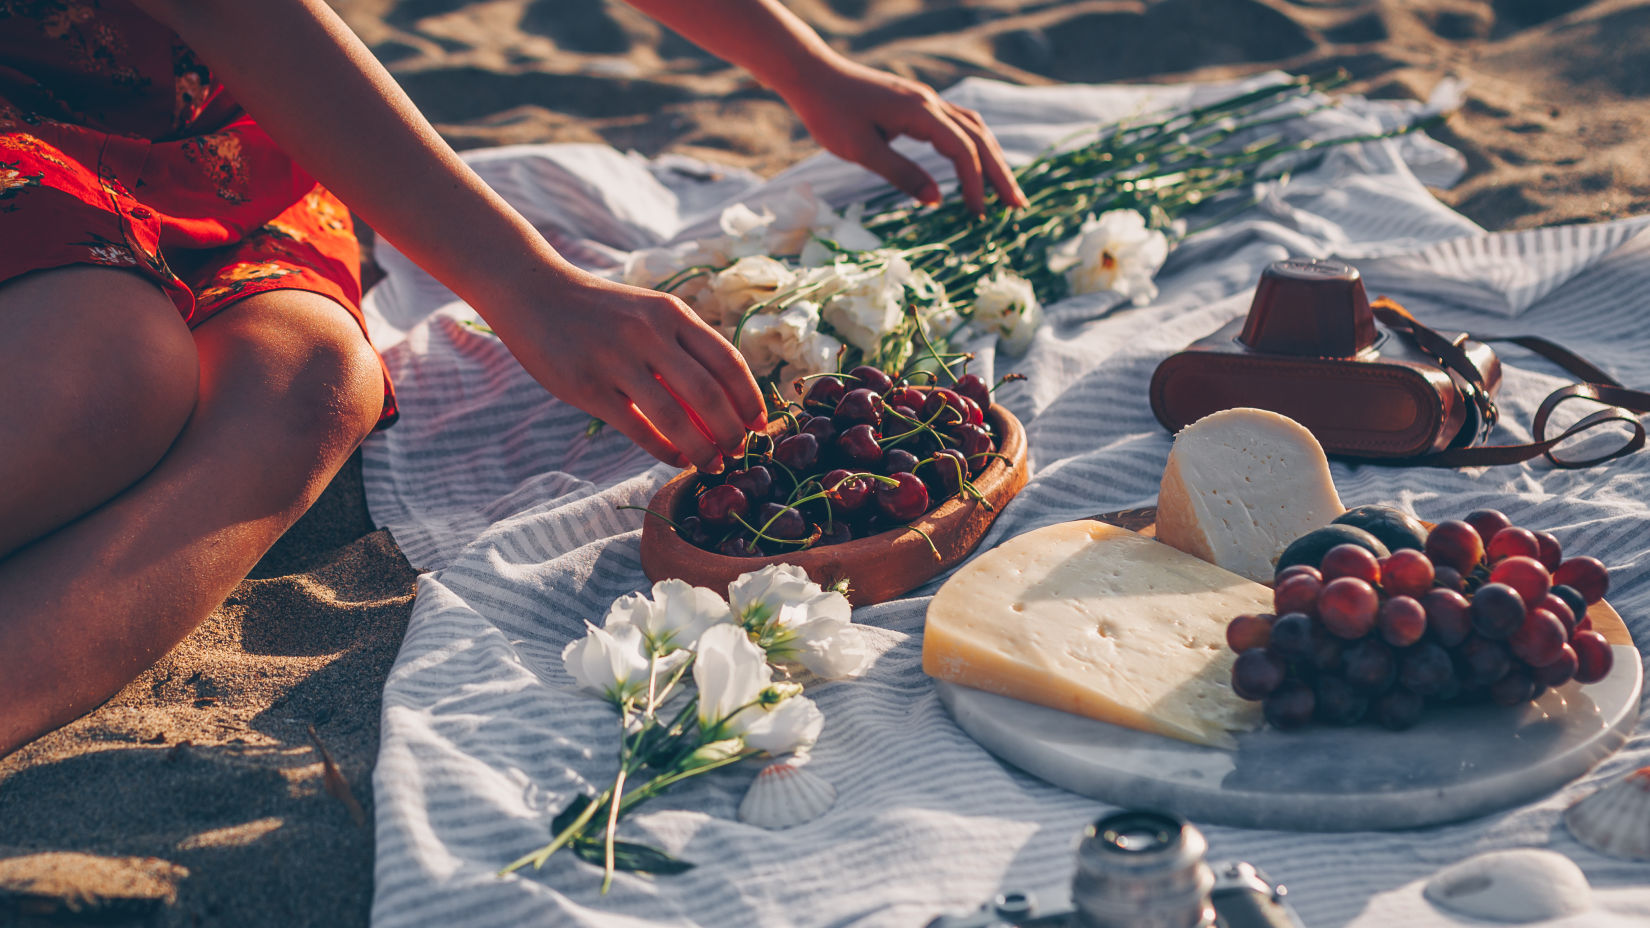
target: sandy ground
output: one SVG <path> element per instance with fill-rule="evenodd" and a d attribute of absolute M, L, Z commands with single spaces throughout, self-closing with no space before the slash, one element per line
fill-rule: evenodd
<path fill-rule="evenodd" d="M 0 925 L 57 921 L 155 925 L 363 924 L 371 895 L 372 833 L 356 821 L 347 794 L 371 822 L 370 772 L 377 746 L 380 689 L 409 616 L 414 570 L 364 512 L 358 459 L 207 624 L 102 709 L 0 762 Z M 1368 95 L 1424 97 L 1444 75 L 1468 80 L 1468 105 L 1439 136 L 1467 154 L 1470 174 L 1442 199 L 1492 230 L 1598 220 L 1650 210 L 1650 161 L 1640 156 L 1650 120 L 1650 6 L 1648 0 L 1300 0 L 1084 0 L 1022 3 L 1009 0 L 793 0 L 791 6 L 840 48 L 865 61 L 942 86 L 974 74 L 1023 83 L 1204 80 L 1278 67 L 1302 73 L 1343 66 Z M 600 141 L 650 154 L 674 150 L 770 173 L 815 150 L 780 100 L 627 7 L 607 0 L 332 0 L 446 136 L 461 148 L 535 141 Z M 348 789 L 329 781 L 318 743 L 331 755 Z"/>

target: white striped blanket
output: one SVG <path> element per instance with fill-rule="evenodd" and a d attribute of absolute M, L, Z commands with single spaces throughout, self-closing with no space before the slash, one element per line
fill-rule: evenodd
<path fill-rule="evenodd" d="M 690 873 L 656 880 L 621 874 L 605 897 L 594 869 L 561 854 L 540 872 L 497 878 L 499 867 L 546 840 L 549 820 L 576 792 L 600 789 L 613 771 L 614 717 L 604 704 L 576 695 L 558 653 L 617 596 L 646 586 L 638 560 L 640 515 L 614 506 L 643 503 L 672 473 L 614 433 L 584 440 L 585 416 L 534 386 L 498 342 L 461 324 L 473 314 L 387 246 L 378 255 L 390 275 L 368 298 L 374 329 L 400 388 L 403 420 L 366 446 L 368 503 L 424 574 L 406 640 L 386 686 L 382 750 L 375 777 L 377 847 L 375 925 L 920 925 L 940 912 L 971 908 L 1008 886 L 1063 902 L 1079 829 L 1106 808 L 1001 765 L 948 718 L 919 665 L 923 611 L 934 586 L 855 615 L 880 656 L 864 679 L 811 688 L 828 720 L 811 765 L 837 786 L 838 803 L 820 820 L 774 833 L 737 823 L 733 812 L 755 768 L 727 770 L 692 782 L 628 820 L 622 831 L 698 863 Z M 997 521 L 986 546 L 1041 525 L 1153 502 L 1171 440 L 1149 412 L 1144 387 L 1156 362 L 1242 312 L 1261 267 L 1287 255 L 1344 256 L 1364 269 L 1372 292 L 1395 294 L 1437 327 L 1548 335 L 1592 358 L 1631 385 L 1650 386 L 1650 240 L 1639 221 L 1491 235 L 1436 202 L 1423 184 L 1448 185 L 1460 169 L 1454 152 L 1418 137 L 1333 152 L 1320 167 L 1171 255 L 1153 305 L 1119 310 L 1100 295 L 1058 303 L 1027 356 L 1006 362 L 982 351 L 983 366 L 1029 374 L 1000 397 L 1028 426 L 1034 479 Z M 1443 865 L 1489 849 L 1529 846 L 1556 848 L 1581 864 L 1608 913 L 1565 924 L 1643 924 L 1650 915 L 1650 870 L 1589 853 L 1559 825 L 1560 812 L 1577 797 L 1650 760 L 1646 722 L 1624 751 L 1581 780 L 1527 807 L 1422 832 L 1319 835 L 1206 827 L 1215 858 L 1252 860 L 1283 882 L 1310 927 L 1455 924 L 1420 899 L 1418 883 Z M 725 202 L 802 181 L 840 205 L 868 193 L 874 179 L 839 160 L 819 156 L 769 181 L 672 157 L 651 161 L 595 146 L 542 146 L 471 153 L 468 160 L 576 261 L 609 268 L 627 251 L 705 229 Z M 1612 598 L 1641 642 L 1650 642 L 1650 453 L 1591 470 L 1557 471 L 1541 462 L 1469 473 L 1335 464 L 1340 494 L 1351 503 L 1390 502 L 1435 520 L 1490 505 L 1606 560 L 1615 571 Z M 948 95 L 984 113 L 1013 159 L 1025 159 L 1072 129 L 1166 104 L 1230 93 L 1230 85 L 1164 88 L 1072 87 L 1029 89 L 966 81 Z M 1509 347 L 1499 440 L 1524 440 L 1536 403 L 1560 381 L 1556 368 Z M 1365 132 L 1403 118 L 1403 105 L 1356 101 L 1313 119 L 1319 133 Z"/>

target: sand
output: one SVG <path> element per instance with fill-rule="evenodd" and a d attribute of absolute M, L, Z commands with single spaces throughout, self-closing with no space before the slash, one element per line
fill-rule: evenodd
<path fill-rule="evenodd" d="M 371 822 L 370 772 L 377 746 L 380 690 L 410 613 L 414 570 L 365 514 L 358 458 L 207 624 L 103 708 L 0 761 L 0 925 L 33 923 L 54 911 L 71 923 L 256 926 L 365 923 L 371 893 L 372 835 L 328 781 L 313 729 Z M 1383 97 L 1425 97 L 1445 75 L 1469 81 L 1466 106 L 1438 136 L 1466 153 L 1469 175 L 1441 199 L 1491 230 L 1594 221 L 1650 210 L 1650 161 L 1640 154 L 1650 118 L 1650 0 L 1386 0 L 1197 0 L 1033 2 L 1006 0 L 794 0 L 790 5 L 838 47 L 867 62 L 941 86 L 974 75 L 1025 83 L 1206 80 L 1276 67 L 1301 72 L 1346 67 L 1356 92 Z M 462 148 L 519 142 L 600 141 L 645 153 L 680 152 L 771 173 L 816 150 L 781 100 L 620 3 L 597 0 L 333 0 L 451 142 Z"/>

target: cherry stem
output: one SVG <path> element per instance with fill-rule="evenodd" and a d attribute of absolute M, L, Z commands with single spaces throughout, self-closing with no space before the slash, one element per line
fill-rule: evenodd
<path fill-rule="evenodd" d="M 1010 373 L 1003 376 L 991 389 L 992 392 L 1009 382 L 1014 381 L 1022 381 L 1027 379 L 1026 375 L 1019 373 Z"/>
<path fill-rule="evenodd" d="M 621 510 L 639 510 L 650 514 L 664 521 L 679 533 L 682 531 L 681 526 L 677 523 L 660 513 L 646 506 L 624 505 L 617 505 L 614 509 Z"/>
<path fill-rule="evenodd" d="M 920 535 L 927 543 L 937 560 L 941 560 L 941 556 L 930 535 L 924 530 L 913 524 L 907 526 L 908 529 Z"/>

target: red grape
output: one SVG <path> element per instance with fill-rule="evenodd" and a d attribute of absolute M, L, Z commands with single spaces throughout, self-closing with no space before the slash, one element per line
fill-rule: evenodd
<path fill-rule="evenodd" d="M 1533 669 L 1532 678 L 1537 685 L 1547 687 L 1557 687 L 1572 679 L 1578 667 L 1578 658 L 1574 649 L 1567 643 L 1560 647 L 1558 657 L 1550 663 Z"/>
<path fill-rule="evenodd" d="M 1568 633 L 1560 619 L 1548 610 L 1538 607 L 1529 611 L 1524 622 L 1508 641 L 1514 655 L 1532 667 L 1541 667 L 1559 658 L 1561 648 L 1567 643 Z"/>
<path fill-rule="evenodd" d="M 1315 701 L 1315 715 L 1320 720 L 1332 725 L 1353 725 L 1365 718 L 1370 700 L 1341 678 L 1327 674 L 1318 676 L 1313 682 Z"/>
<path fill-rule="evenodd" d="M 1471 636 L 1462 643 L 1458 652 L 1464 666 L 1465 682 L 1472 686 L 1488 686 L 1506 674 L 1512 667 L 1512 658 L 1500 642 L 1477 636 Z"/>
<path fill-rule="evenodd" d="M 1593 631 L 1593 626 L 1590 615 L 1584 615 L 1578 619 L 1575 626 L 1571 631 L 1571 638 L 1573 639 L 1575 634 L 1582 631 Z"/>
<path fill-rule="evenodd" d="M 1396 662 L 1393 650 L 1381 641 L 1371 638 L 1359 641 L 1347 647 L 1342 657 L 1342 674 L 1345 680 L 1359 691 L 1369 695 L 1378 695 L 1390 687 L 1396 676 Z"/>
<path fill-rule="evenodd" d="M 1538 542 L 1539 553 L 1537 557 L 1549 571 L 1556 571 L 1562 562 L 1562 547 L 1556 536 L 1548 532 L 1534 532 Z"/>
<path fill-rule="evenodd" d="M 1268 647 L 1282 657 L 1292 660 L 1307 660 L 1313 656 L 1317 637 L 1321 635 L 1310 616 L 1303 613 L 1296 612 L 1280 615 L 1272 624 L 1270 641 Z"/>
<path fill-rule="evenodd" d="M 1361 546 L 1350 544 L 1342 544 L 1331 548 L 1320 561 L 1319 568 L 1325 580 L 1330 581 L 1342 577 L 1354 577 L 1371 584 L 1379 584 L 1381 574 L 1378 560 L 1374 554 Z"/>
<path fill-rule="evenodd" d="M 1487 583 L 1476 591 L 1472 598 L 1473 629 L 1486 638 L 1499 640 L 1509 637 L 1521 627 L 1526 614 L 1526 607 L 1523 600 L 1512 587 L 1502 583 Z"/>
<path fill-rule="evenodd" d="M 1552 586 L 1552 579 L 1546 568 L 1533 558 L 1524 556 L 1513 556 L 1505 559 L 1496 565 L 1489 575 L 1490 583 L 1501 583 L 1512 587 L 1526 604 L 1535 605 L 1547 596 Z"/>
<path fill-rule="evenodd" d="M 1318 598 L 1318 614 L 1326 629 L 1334 635 L 1348 640 L 1360 638 L 1369 633 L 1374 626 L 1378 605 L 1378 597 L 1373 587 L 1366 581 L 1353 577 L 1340 577 L 1324 584 Z"/>
<path fill-rule="evenodd" d="M 1323 584 L 1315 577 L 1307 575 L 1296 575 L 1279 583 L 1274 591 L 1274 611 L 1280 615 L 1293 612 L 1300 612 L 1314 615 L 1317 611 L 1317 601 Z"/>
<path fill-rule="evenodd" d="M 1435 577 L 1434 565 L 1423 553 L 1414 549 L 1400 549 L 1389 556 L 1380 565 L 1382 587 L 1390 594 L 1419 598 L 1432 588 Z"/>
<path fill-rule="evenodd" d="M 1486 546 L 1486 555 L 1489 562 L 1493 565 L 1507 557 L 1520 556 L 1535 558 L 1540 554 L 1540 545 L 1535 535 L 1527 529 L 1515 527 L 1508 527 L 1497 532 Z"/>
<path fill-rule="evenodd" d="M 1423 696 L 1433 696 L 1443 691 L 1454 680 L 1454 666 L 1447 651 L 1436 643 L 1426 642 L 1401 654 L 1399 659 L 1398 684 L 1402 687 Z"/>
<path fill-rule="evenodd" d="M 1562 562 L 1551 578 L 1555 584 L 1572 587 L 1579 592 L 1588 604 L 1599 602 L 1607 593 L 1609 581 L 1608 570 L 1600 561 L 1593 557 L 1582 556 L 1570 558 Z"/>
<path fill-rule="evenodd" d="M 887 373 L 876 367 L 868 365 L 861 365 L 848 372 L 848 377 L 854 381 L 858 387 L 869 389 L 878 394 L 884 394 L 893 388 L 893 382 Z"/>
<path fill-rule="evenodd" d="M 1316 567 L 1305 564 L 1296 564 L 1276 573 L 1274 580 L 1274 587 L 1278 586 L 1291 577 L 1298 575 L 1308 575 L 1321 583 L 1323 578 L 1321 574 Z"/>
<path fill-rule="evenodd" d="M 1449 566 L 1463 574 L 1470 572 L 1483 556 L 1483 541 L 1473 526 L 1463 521 L 1450 520 L 1438 524 L 1431 530 L 1426 541 L 1425 552 L 1435 565 Z"/>
<path fill-rule="evenodd" d="M 1569 608 L 1575 618 L 1577 625 L 1586 616 L 1588 604 L 1580 592 L 1571 587 L 1556 583 L 1549 594 L 1564 602 Z"/>
<path fill-rule="evenodd" d="M 1534 692 L 1534 682 L 1525 670 L 1514 668 L 1490 686 L 1489 693 L 1491 700 L 1497 705 L 1510 708 L 1529 701 Z"/>
<path fill-rule="evenodd" d="M 1253 649 L 1266 647 L 1270 641 L 1272 624 L 1276 616 L 1268 614 L 1244 614 L 1238 616 L 1229 623 L 1226 632 L 1226 641 L 1234 652 L 1241 653 Z"/>
<path fill-rule="evenodd" d="M 1298 728 L 1310 722 L 1315 706 L 1315 698 L 1312 690 L 1302 683 L 1291 681 L 1284 684 L 1267 696 L 1263 704 L 1263 713 L 1267 721 L 1280 730 L 1288 730 Z"/>
<path fill-rule="evenodd" d="M 1454 568 L 1446 565 L 1435 566 L 1435 586 L 1460 593 L 1466 591 L 1466 583 L 1461 573 Z"/>
<path fill-rule="evenodd" d="M 1561 622 L 1565 629 L 1566 637 L 1573 632 L 1576 622 L 1573 612 L 1567 602 L 1550 593 L 1537 604 L 1537 608 L 1545 609 L 1550 612 Z"/>
<path fill-rule="evenodd" d="M 1261 646 L 1243 651 L 1233 663 L 1231 683 L 1234 692 L 1243 699 L 1254 701 L 1262 700 L 1277 689 L 1285 680 L 1287 668 L 1283 660 Z"/>
<path fill-rule="evenodd" d="M 1418 642 L 1426 631 L 1426 613 L 1420 602 L 1410 596 L 1394 596 L 1380 605 L 1377 617 L 1377 623 L 1382 639 L 1394 647 L 1407 647 Z"/>
<path fill-rule="evenodd" d="M 1513 525 L 1511 520 L 1501 512 L 1491 509 L 1473 511 L 1466 516 L 1464 521 L 1473 527 L 1475 531 L 1480 537 L 1482 543 L 1487 545 L 1492 538 L 1500 531 Z"/>
<path fill-rule="evenodd" d="M 1391 690 L 1376 700 L 1373 709 L 1378 722 L 1385 728 L 1395 731 L 1405 730 L 1415 725 L 1421 717 L 1424 707 L 1424 701 L 1422 697 L 1399 687 Z"/>
<path fill-rule="evenodd" d="M 745 494 L 737 487 L 727 483 L 707 490 L 698 497 L 698 514 L 704 522 L 716 525 L 728 525 L 735 523 L 735 517 L 743 517 L 749 513 L 749 504 Z"/>
<path fill-rule="evenodd" d="M 898 485 L 878 483 L 874 490 L 874 496 L 878 506 L 888 517 L 900 522 L 910 522 L 928 509 L 928 491 L 922 481 L 912 473 L 902 472 L 891 475 Z"/>
<path fill-rule="evenodd" d="M 1460 593 L 1453 590 L 1435 589 L 1422 596 L 1420 600 L 1427 615 L 1429 629 L 1442 646 L 1451 647 L 1458 645 L 1468 637 L 1472 624 L 1471 603 Z"/>
<path fill-rule="evenodd" d="M 1613 662 L 1613 654 L 1610 644 L 1596 631 L 1577 631 L 1572 637 L 1570 644 L 1577 656 L 1579 664 L 1573 678 L 1583 684 L 1593 683 L 1603 679 L 1610 672 Z"/>

